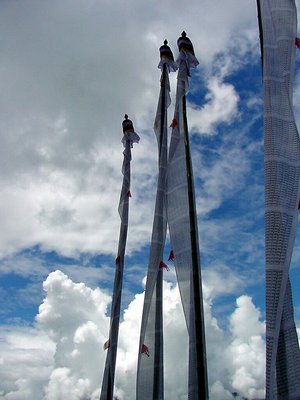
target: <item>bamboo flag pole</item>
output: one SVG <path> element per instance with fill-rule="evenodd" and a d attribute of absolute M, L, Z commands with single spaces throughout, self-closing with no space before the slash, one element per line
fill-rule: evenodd
<path fill-rule="evenodd" d="M 263 59 L 264 55 L 263 42 L 263 29 L 262 25 L 261 10 L 260 0 L 257 0 L 257 15 L 258 19 L 259 35 L 260 42 L 261 56 L 261 61 L 262 71 L 263 69 Z"/>
<path fill-rule="evenodd" d="M 158 267 L 158 270 L 156 282 L 156 293 L 155 316 L 155 333 L 154 356 L 154 367 L 153 390 L 153 399 L 163 399 L 164 384 L 163 351 L 163 270 Z M 159 165 L 161 165 L 163 157 L 163 151 L 164 129 L 166 117 L 166 95 L 165 97 L 166 88 L 167 64 L 163 64 L 161 83 L 162 96 L 161 101 L 161 120 L 158 145 Z M 164 159 L 167 159 L 166 154 Z"/>
<path fill-rule="evenodd" d="M 169 153 L 168 172 L 167 211 L 171 243 L 175 256 L 174 260 L 178 282 L 189 338 L 188 388 L 188 400 L 208 400 L 208 392 L 205 335 L 203 303 L 197 221 L 192 167 L 187 120 L 186 97 L 189 85 L 190 68 L 199 65 L 190 40 L 184 31 L 177 42 L 179 49 L 177 85 L 175 111 L 172 126 L 172 133 Z"/>
<path fill-rule="evenodd" d="M 190 230 L 192 253 L 192 288 L 193 298 L 191 299 L 195 312 L 194 321 L 190 321 L 191 329 L 194 324 L 195 329 L 196 345 L 195 344 L 197 374 L 198 380 L 198 394 L 197 399 L 200 400 L 208 399 L 207 367 L 206 364 L 206 350 L 205 335 L 204 318 L 203 301 L 199 253 L 197 219 L 196 210 L 192 167 L 188 131 L 186 108 L 186 95 L 182 97 L 183 106 L 184 132 L 185 141 L 186 159 L 188 190 L 189 206 L 190 226 Z"/>
<path fill-rule="evenodd" d="M 175 70 L 175 65 L 172 53 L 166 41 L 160 48 L 161 60 L 158 67 L 162 70 L 161 79 L 161 87 L 154 128 L 157 139 L 159 160 L 159 168 L 157 190 L 151 244 L 146 283 L 141 329 L 138 360 L 137 379 L 136 398 L 139 400 L 163 400 L 164 396 L 164 378 L 163 349 L 163 270 L 165 265 L 162 261 L 165 243 L 167 226 L 165 202 L 167 163 L 167 133 L 168 129 L 167 120 L 167 109 L 170 104 L 170 98 L 169 71 Z"/>
<path fill-rule="evenodd" d="M 192 288 L 193 298 L 191 299 L 194 309 L 194 321 L 190 321 L 190 329 L 195 328 L 195 338 L 196 338 L 194 351 L 196 352 L 196 364 L 198 383 L 198 392 L 197 399 L 200 400 L 208 399 L 207 367 L 206 364 L 206 354 L 205 333 L 204 320 L 203 301 L 199 251 L 197 218 L 195 201 L 194 184 L 189 139 L 187 116 L 186 95 L 185 94 L 182 98 L 183 121 L 186 165 L 188 192 L 189 213 L 190 221 L 190 233 L 192 253 Z M 194 55 L 193 46 L 186 36 L 184 31 L 178 41 L 179 51 L 189 52 Z M 188 77 L 189 73 L 189 66 L 187 65 L 185 69 Z M 186 63 L 182 58 L 181 62 Z"/>
<path fill-rule="evenodd" d="M 126 247 L 128 226 L 129 210 L 129 200 L 131 196 L 130 188 L 131 172 L 131 149 L 134 143 L 138 143 L 139 137 L 134 131 L 132 122 L 125 114 L 125 119 L 122 124 L 124 135 L 122 141 L 125 148 L 123 153 L 124 157 L 122 166 L 123 180 L 118 210 L 121 220 L 118 249 L 116 264 L 114 284 L 111 312 L 111 317 L 109 337 L 108 341 L 104 345 L 104 349 L 107 350 L 107 354 L 101 392 L 100 396 L 100 400 L 113 400 L 114 382 L 118 339 L 121 301 L 123 278 L 125 251 Z"/>

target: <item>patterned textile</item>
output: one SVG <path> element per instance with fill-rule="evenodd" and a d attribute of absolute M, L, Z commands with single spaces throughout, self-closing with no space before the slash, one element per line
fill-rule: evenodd
<path fill-rule="evenodd" d="M 165 268 L 161 268 L 165 243 L 167 226 L 165 200 L 167 160 L 167 134 L 168 130 L 167 117 L 167 109 L 170 104 L 170 88 L 167 64 L 159 64 L 162 69 L 161 88 L 154 127 L 154 130 L 157 138 L 159 157 L 159 166 L 158 181 L 152 235 L 145 293 L 140 338 L 138 361 L 136 395 L 137 400 L 147 400 L 151 399 L 162 400 L 164 387 L 163 382 L 163 270 Z"/>
<path fill-rule="evenodd" d="M 294 0 L 260 0 L 260 19 L 263 62 L 264 108 L 265 177 L 265 233 L 266 255 L 266 400 L 300 399 L 300 356 L 298 340 L 294 321 L 292 295 L 289 277 L 289 270 L 296 232 L 298 217 L 300 162 L 300 140 L 294 118 L 292 93 L 295 61 L 295 42 L 297 25 L 296 14 L 296 8 Z"/>
<path fill-rule="evenodd" d="M 197 216 L 195 204 L 193 178 L 188 135 L 185 102 L 185 96 L 189 87 L 190 68 L 195 67 L 198 63 L 197 59 L 190 52 L 180 51 L 178 62 L 179 68 L 177 82 L 175 112 L 172 124 L 172 133 L 169 154 L 168 170 L 167 211 L 167 216 L 170 233 L 171 244 L 174 254 L 174 260 L 180 293 L 189 336 L 188 394 L 188 400 L 208 399 L 208 392 L 206 362 L 206 354 L 203 307 L 201 276 L 198 237 Z"/>

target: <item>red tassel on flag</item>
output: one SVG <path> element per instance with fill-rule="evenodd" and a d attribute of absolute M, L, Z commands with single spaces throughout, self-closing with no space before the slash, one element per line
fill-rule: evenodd
<path fill-rule="evenodd" d="M 148 347 L 144 344 L 142 344 L 141 353 L 147 355 L 145 356 L 150 357 L 150 353 Z"/>
<path fill-rule="evenodd" d="M 171 250 L 169 256 L 168 261 L 174 261 L 175 257 L 173 250 Z"/>
<path fill-rule="evenodd" d="M 132 197 L 130 190 L 127 192 L 127 197 Z"/>
<path fill-rule="evenodd" d="M 108 340 L 104 343 L 103 348 L 103 350 L 107 350 L 110 346 L 110 340 Z"/>
<path fill-rule="evenodd" d="M 120 264 L 121 260 L 120 256 L 117 256 L 117 257 L 115 261 L 116 265 Z"/>
<path fill-rule="evenodd" d="M 172 121 L 171 125 L 169 126 L 174 129 L 175 128 L 178 126 L 178 123 L 176 119 L 174 118 Z"/>
<path fill-rule="evenodd" d="M 167 269 L 165 270 L 169 271 L 169 268 L 162 260 L 159 265 L 159 268 L 162 269 Z"/>
<path fill-rule="evenodd" d="M 299 50 L 300 48 L 300 38 L 296 37 L 295 42 L 296 45 Z"/>

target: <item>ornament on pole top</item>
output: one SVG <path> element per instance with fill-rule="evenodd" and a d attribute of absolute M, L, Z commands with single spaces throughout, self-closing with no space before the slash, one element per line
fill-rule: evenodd
<path fill-rule="evenodd" d="M 164 40 L 164 44 L 159 48 L 160 54 L 160 58 L 162 59 L 164 57 L 168 58 L 170 60 L 174 61 L 173 53 L 168 45 L 168 41 L 166 40 Z"/>
<path fill-rule="evenodd" d="M 186 32 L 184 30 L 181 35 L 177 41 L 177 46 L 178 44 L 179 51 L 183 51 L 182 50 L 190 52 L 191 54 L 195 56 L 193 45 L 191 41 L 187 36 Z"/>
<path fill-rule="evenodd" d="M 196 68 L 199 63 L 195 55 L 193 45 L 191 41 L 187 36 L 186 32 L 184 30 L 181 35 L 177 41 L 178 49 L 179 47 L 179 56 L 177 60 L 178 65 L 182 65 L 186 64 L 186 65 L 188 76 L 192 76 L 190 74 L 190 68 Z"/>
<path fill-rule="evenodd" d="M 160 69 L 163 71 L 163 66 L 166 65 L 167 65 L 168 72 L 174 72 L 177 70 L 177 66 L 174 60 L 174 57 L 172 52 L 169 46 L 168 45 L 168 41 L 166 40 L 164 40 L 164 44 L 159 48 L 160 56 L 160 61 L 158 67 Z"/>
<path fill-rule="evenodd" d="M 123 133 L 125 134 L 129 133 L 134 132 L 134 129 L 132 121 L 129 118 L 128 120 L 128 116 L 126 113 L 124 117 L 125 118 L 123 122 L 122 123 Z"/>
<path fill-rule="evenodd" d="M 140 139 L 139 135 L 134 131 L 134 129 L 132 121 L 129 119 L 127 114 L 125 114 L 124 119 L 122 123 L 123 133 L 122 144 L 123 142 L 124 147 L 126 146 L 126 142 L 130 142 L 130 146 L 131 148 L 133 147 L 133 143 L 138 143 Z"/>

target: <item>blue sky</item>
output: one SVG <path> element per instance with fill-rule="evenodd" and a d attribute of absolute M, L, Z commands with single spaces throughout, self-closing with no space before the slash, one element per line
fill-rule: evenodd
<path fill-rule="evenodd" d="M 184 28 L 192 40 L 200 65 L 193 73 L 188 101 L 188 113 L 196 191 L 208 345 L 208 365 L 212 399 L 230 399 L 233 390 L 249 398 L 262 397 L 264 389 L 264 225 L 262 101 L 261 66 L 255 1 L 224 0 L 221 7 L 219 1 L 191 0 L 188 6 L 173 1 L 142 3 L 137 0 L 121 1 L 72 0 L 48 1 L 27 0 L 22 2 L 11 0 L 0 3 L 0 46 L 2 57 L 0 64 L 0 133 L 1 137 L 0 200 L 1 225 L 0 240 L 0 363 L 8 367 L 0 373 L 0 399 L 35 399 L 56 400 L 63 398 L 78 400 L 84 395 L 92 400 L 98 398 L 105 355 L 101 348 L 108 335 L 109 313 L 120 220 L 117 211 L 122 179 L 121 168 L 122 162 L 121 125 L 125 112 L 132 119 L 142 141 L 134 147 L 132 165 L 132 193 L 125 274 L 116 391 L 121 399 L 129 398 L 134 391 L 136 354 L 154 206 L 157 169 L 157 144 L 152 130 L 159 91 L 158 48 L 166 37 L 176 57 L 176 41 Z M 165 273 L 166 374 L 166 399 L 184 399 L 185 370 L 170 373 L 174 360 L 185 360 L 185 331 L 174 271 L 170 262 L 171 271 Z M 299 238 L 296 242 L 291 272 L 297 325 L 300 319 L 299 284 Z M 295 114 L 299 121 L 299 79 L 296 74 L 295 89 Z M 176 73 L 170 75 L 172 104 L 175 100 Z M 167 242 L 166 257 L 171 249 Z"/>

